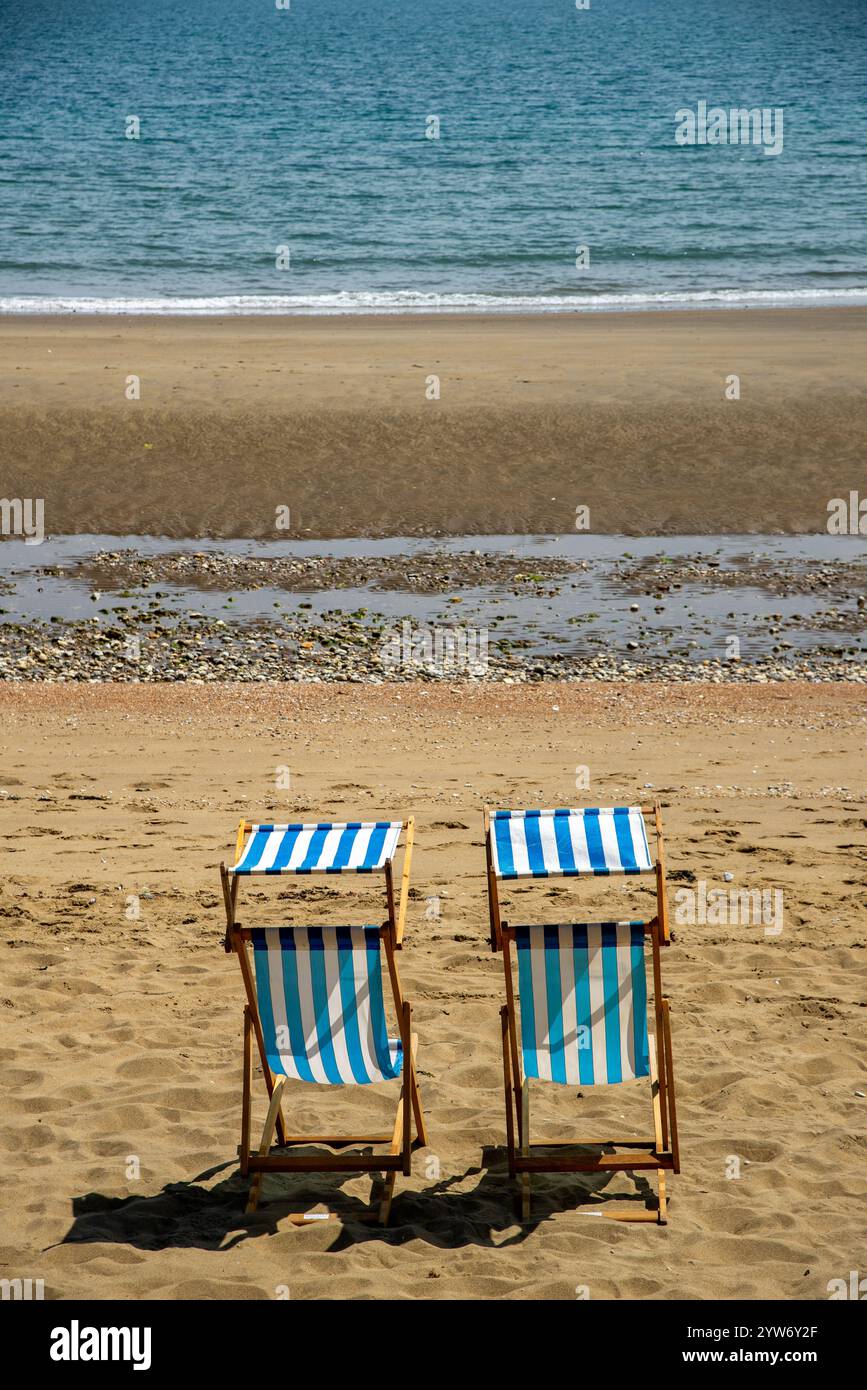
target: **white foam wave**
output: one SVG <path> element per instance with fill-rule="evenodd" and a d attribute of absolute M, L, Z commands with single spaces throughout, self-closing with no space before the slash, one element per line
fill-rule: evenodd
<path fill-rule="evenodd" d="M 867 304 L 867 287 L 768 290 L 732 289 L 567 295 L 499 295 L 467 293 L 441 294 L 411 291 L 347 291 L 322 295 L 94 296 L 26 295 L 0 296 L 0 314 L 100 314 L 217 316 L 224 315 L 319 315 L 435 313 L 553 313 L 636 311 L 670 309 L 822 306 Z"/>

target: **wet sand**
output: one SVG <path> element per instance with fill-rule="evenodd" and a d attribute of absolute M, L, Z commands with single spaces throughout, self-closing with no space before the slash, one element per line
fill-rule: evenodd
<path fill-rule="evenodd" d="M 46 1298 L 273 1298 L 286 1285 L 292 1298 L 574 1298 L 580 1285 L 594 1298 L 828 1298 L 828 1282 L 863 1266 L 866 1138 L 864 692 L 853 686 L 625 687 L 545 684 L 528 688 L 304 686 L 202 688 L 0 685 L 0 821 L 6 853 L 0 889 L 0 1056 L 4 1062 L 0 1277 L 44 1277 Z M 760 925 L 679 925 L 663 965 L 671 1004 L 684 1172 L 670 1181 L 670 1225 L 625 1225 L 592 1215 L 608 1199 L 642 1201 L 642 1186 L 622 1176 L 600 1186 L 577 1179 L 537 1178 L 532 1221 L 519 1226 L 502 1155 L 504 1124 L 499 1038 L 502 964 L 488 952 L 480 807 L 640 801 L 663 800 L 672 894 L 696 881 L 784 892 L 783 932 L 768 938 Z M 390 1229 L 362 1224 L 370 1181 L 269 1178 L 257 1217 L 243 1217 L 244 1185 L 237 1177 L 242 993 L 236 965 L 225 955 L 217 863 L 230 852 L 239 815 L 337 817 L 415 813 L 419 819 L 408 935 L 400 966 L 419 1037 L 419 1071 L 432 1144 L 398 1186 Z M 310 879 L 302 885 L 257 884 L 244 891 L 248 920 L 381 920 L 382 901 L 371 888 Z M 631 1086 L 604 1093 L 540 1086 L 533 1106 L 539 1127 L 554 1133 L 648 1119 Z M 578 900 L 593 917 L 615 898 L 625 915 L 646 915 L 647 886 L 549 884 L 510 890 L 504 912 L 513 920 L 562 920 Z M 336 1126 L 391 1114 L 392 1091 L 325 1093 L 295 1086 L 290 1106 L 299 1126 Z M 295 1229 L 286 1218 L 320 1203 L 341 1214 L 341 1224 Z M 577 764 L 590 767 L 590 792 L 574 792 Z M 275 790 L 279 768 L 290 768 L 291 788 Z"/>
<path fill-rule="evenodd" d="M 828 502 L 862 483 L 867 407 L 867 309 L 852 308 L 594 316 L 184 319 L 121 317 L 11 317 L 0 322 L 0 425 L 5 441 L 4 496 L 44 498 L 49 532 L 234 537 L 572 532 L 578 507 L 588 507 L 591 532 L 627 534 L 820 532 L 826 529 Z M 726 381 L 739 376 L 741 399 L 726 400 Z M 139 377 L 140 400 L 126 399 L 128 377 Z M 289 508 L 289 528 L 276 530 L 277 508 Z M 426 399 L 432 376 L 439 379 L 439 399 Z"/>

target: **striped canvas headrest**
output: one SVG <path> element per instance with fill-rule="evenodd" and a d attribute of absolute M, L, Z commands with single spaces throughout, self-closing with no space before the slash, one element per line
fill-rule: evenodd
<path fill-rule="evenodd" d="M 238 861 L 229 872 L 247 874 L 369 872 L 380 869 L 394 857 L 403 822 L 359 822 L 290 824 L 255 823 Z"/>
<path fill-rule="evenodd" d="M 500 810 L 493 812 L 491 827 L 493 866 L 498 879 L 620 873 L 631 874 L 649 871 L 653 868 L 641 807 L 613 807 L 514 811 Z"/>

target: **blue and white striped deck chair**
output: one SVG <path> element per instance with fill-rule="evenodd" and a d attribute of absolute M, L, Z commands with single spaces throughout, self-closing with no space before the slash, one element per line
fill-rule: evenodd
<path fill-rule="evenodd" d="M 244 1092 L 242 1112 L 241 1172 L 255 1174 L 248 1211 L 256 1208 L 263 1174 L 268 1171 L 311 1171 L 382 1172 L 387 1176 L 379 1219 L 387 1221 L 397 1171 L 410 1172 L 411 1116 L 414 1112 L 417 1143 L 426 1144 L 424 1122 L 416 1080 L 409 1005 L 402 997 L 395 954 L 400 947 L 407 904 L 414 822 L 409 821 L 275 824 L 241 821 L 233 866 L 220 865 L 227 920 L 226 949 L 238 955 L 247 997 L 244 1024 Z M 300 926 L 242 928 L 236 913 L 240 879 L 252 875 L 369 874 L 382 872 L 385 878 L 387 919 L 382 926 Z M 331 1085 L 360 1085 L 389 1081 L 402 1082 L 393 1135 L 289 1136 L 283 1118 L 281 1099 L 287 1081 Z M 253 1037 L 255 1041 L 271 1102 L 258 1154 L 249 1152 Z M 315 1143 L 338 1147 L 389 1143 L 388 1154 L 325 1154 L 321 1159 L 269 1153 L 275 1129 L 279 1148 Z M 382 982 L 383 947 L 399 1030 L 398 1039 L 388 1038 Z M 395 904 L 392 870 L 400 836 L 406 830 L 399 909 Z"/>
<path fill-rule="evenodd" d="M 660 1199 L 655 1210 L 636 1213 L 606 1212 L 617 1219 L 666 1221 L 665 1170 L 679 1171 L 679 1163 L 668 1001 L 662 996 L 660 948 L 669 942 L 661 814 L 655 806 L 656 860 L 652 861 L 641 807 L 627 807 L 485 812 L 491 943 L 503 953 L 507 1002 L 501 1011 L 509 1173 L 521 1177 L 523 1215 L 529 1217 L 529 1174 L 535 1171 L 605 1172 L 657 1169 Z M 535 1146 L 562 1150 L 555 1158 L 532 1153 L 529 1132 L 529 1083 L 531 1079 L 584 1088 L 629 1082 L 649 1076 L 655 1132 L 651 1139 L 579 1140 Z M 498 884 L 511 880 L 655 873 L 657 912 L 649 921 L 576 923 L 511 927 L 500 916 Z M 652 954 L 654 1033 L 648 1036 L 645 946 L 649 940 Z M 517 958 L 517 993 L 512 971 L 512 952 Z M 521 1042 L 518 1038 L 517 1001 L 520 1005 Z M 610 1152 L 611 1147 L 635 1151 L 624 1154 Z M 586 1151 L 566 1155 L 565 1147 Z"/>
<path fill-rule="evenodd" d="M 236 929 L 243 939 L 238 949 L 251 948 L 253 997 L 244 1017 L 244 1083 L 240 1172 L 254 1174 L 247 1211 L 255 1211 L 265 1172 L 368 1172 L 385 1174 L 385 1188 L 380 1207 L 380 1221 L 387 1222 L 398 1170 L 409 1176 L 413 1146 L 411 1122 L 415 1117 L 416 1146 L 427 1142 L 415 1068 L 415 1038 L 411 1030 L 411 1005 L 401 997 L 390 931 L 372 926 L 313 926 Z M 278 1149 L 314 1144 L 343 1149 L 353 1146 L 389 1145 L 387 1153 L 304 1155 L 270 1153 L 287 1082 L 302 1082 L 323 1086 L 368 1085 L 392 1081 L 401 1082 L 396 1118 L 392 1134 L 294 1136 L 282 1131 Z M 271 1101 L 258 1151 L 250 1152 L 250 1121 L 253 1034 L 262 1042 Z M 400 1035 L 390 1038 L 383 989 L 383 943 L 388 960 L 388 974 Z"/>

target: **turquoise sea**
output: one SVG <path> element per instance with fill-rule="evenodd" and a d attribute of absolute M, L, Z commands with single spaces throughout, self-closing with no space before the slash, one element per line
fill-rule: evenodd
<path fill-rule="evenodd" d="M 0 2 L 0 311 L 77 309 L 342 312 L 374 308 L 603 309 L 704 305 L 867 302 L 867 0 L 592 0 L 586 10 L 569 0 L 323 0 L 175 0 L 59 0 L 45 4 Z M 677 144 L 677 111 L 710 108 L 781 111 L 782 148 L 769 154 L 760 143 Z"/>

